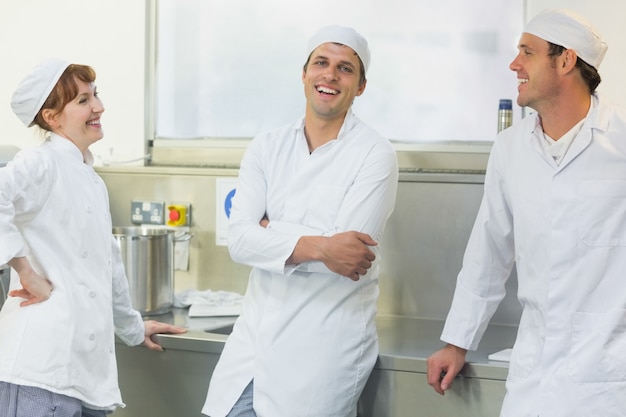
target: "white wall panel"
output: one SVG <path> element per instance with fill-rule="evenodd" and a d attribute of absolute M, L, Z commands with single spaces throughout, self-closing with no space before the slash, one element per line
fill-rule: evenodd
<path fill-rule="evenodd" d="M 86 0 L 0 0 L 0 88 L 0 145 L 13 145 L 23 148 L 37 146 L 42 140 L 35 128 L 26 129 L 10 109 L 11 97 L 17 85 L 30 69 L 46 57 L 55 56 L 94 67 L 97 73 L 96 83 L 106 110 L 102 119 L 105 138 L 91 148 L 100 161 L 110 157 L 111 149 L 113 159 L 123 161 L 140 158 L 144 153 L 145 0 L 108 0 L 104 1 Z"/>

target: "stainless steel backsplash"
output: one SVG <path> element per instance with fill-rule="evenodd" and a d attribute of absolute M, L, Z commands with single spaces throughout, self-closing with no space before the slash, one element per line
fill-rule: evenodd
<path fill-rule="evenodd" d="M 409 316 L 441 320 L 445 318 L 450 304 L 465 247 L 482 195 L 484 177 L 480 169 L 465 169 L 405 167 L 401 171 L 396 207 L 387 225 L 382 244 L 379 314 Z M 191 202 L 192 212 L 190 258 L 188 271 L 176 271 L 175 282 L 176 291 L 187 289 L 206 289 L 245 292 L 250 268 L 236 264 L 231 260 L 226 247 L 216 245 L 216 177 L 236 177 L 238 170 L 222 168 L 157 167 L 103 167 L 97 169 L 107 185 L 109 191 L 113 226 L 131 226 L 130 213 L 131 199 Z M 507 285 L 507 296 L 494 317 L 493 322 L 507 324 L 518 324 L 521 309 L 515 297 L 516 285 L 515 279 L 510 279 Z M 480 159 L 479 165 L 484 165 L 487 157 Z M 428 159 L 428 155 L 417 158 Z"/>

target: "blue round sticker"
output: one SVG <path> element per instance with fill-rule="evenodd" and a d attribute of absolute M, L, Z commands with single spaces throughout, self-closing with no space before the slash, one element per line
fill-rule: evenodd
<path fill-rule="evenodd" d="M 231 217 L 230 216 L 231 209 L 232 205 L 232 199 L 236 193 L 236 189 L 232 189 L 227 195 L 224 202 L 224 207 L 227 218 Z"/>

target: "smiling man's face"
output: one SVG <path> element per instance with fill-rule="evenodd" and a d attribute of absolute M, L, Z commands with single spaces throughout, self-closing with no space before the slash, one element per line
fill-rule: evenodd
<path fill-rule="evenodd" d="M 333 43 L 324 43 L 315 49 L 312 53 L 306 68 L 303 72 L 302 77 L 307 104 L 307 112 L 310 116 L 314 115 L 323 119 L 332 119 L 344 117 L 356 97 L 363 93 L 366 83 L 359 85 L 361 67 L 358 56 L 349 46 Z"/>

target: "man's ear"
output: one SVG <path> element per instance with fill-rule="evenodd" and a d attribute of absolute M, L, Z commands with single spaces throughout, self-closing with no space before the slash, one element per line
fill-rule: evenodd
<path fill-rule="evenodd" d="M 577 60 L 577 55 L 574 49 L 566 49 L 563 53 L 563 68 L 566 69 L 570 70 L 574 68 L 576 64 Z"/>
<path fill-rule="evenodd" d="M 360 96 L 364 92 L 367 82 L 367 80 L 364 80 L 362 84 L 360 84 L 358 89 L 355 95 L 356 96 Z"/>

